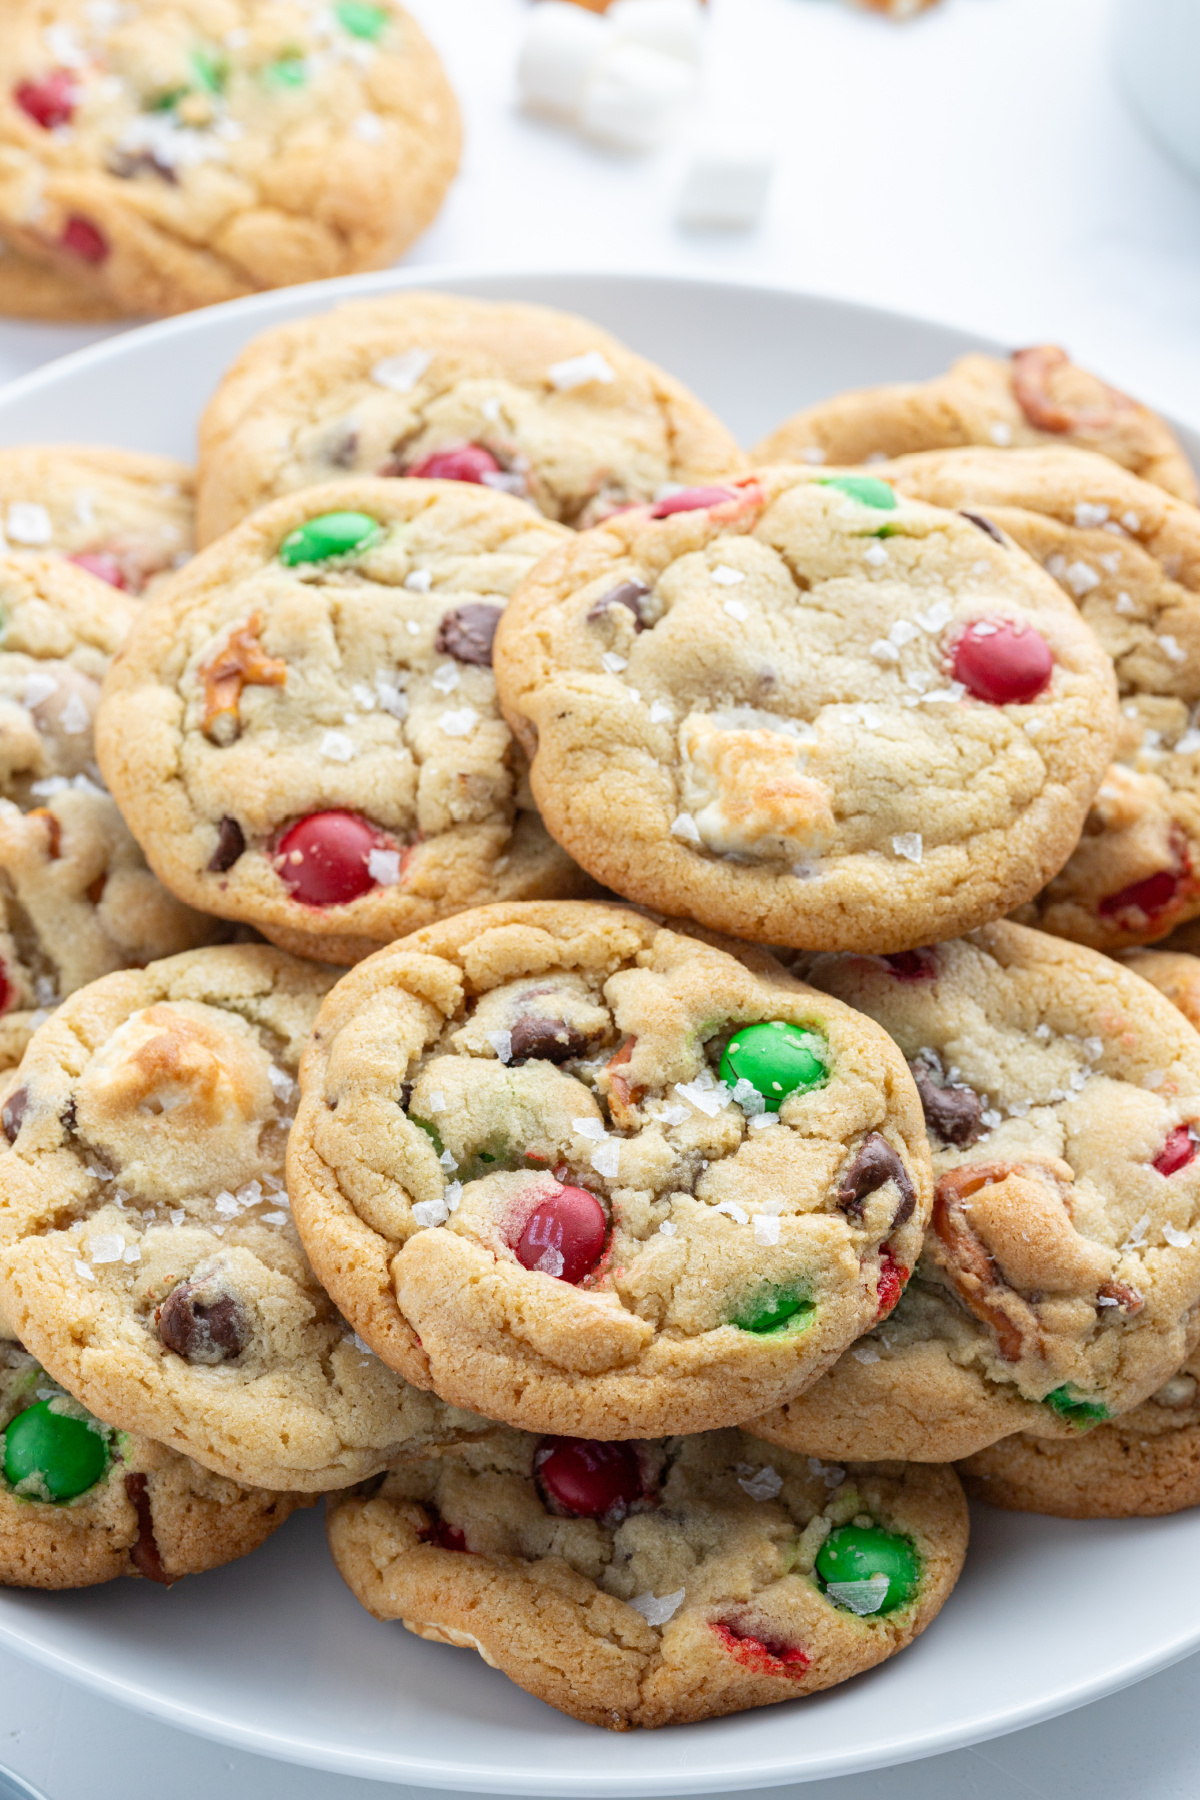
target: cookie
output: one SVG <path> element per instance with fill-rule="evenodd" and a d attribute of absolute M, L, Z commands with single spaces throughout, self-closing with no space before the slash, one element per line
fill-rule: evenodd
<path fill-rule="evenodd" d="M 70 563 L 27 552 L 0 555 L 0 1068 L 19 1061 L 31 1032 L 60 997 L 111 970 L 206 943 L 224 928 L 176 900 L 151 874 L 93 761 L 92 718 L 106 665 L 123 640 L 137 609 L 126 597 Z"/>
<path fill-rule="evenodd" d="M 1124 952 L 1120 959 L 1123 964 L 1155 987 L 1180 1010 L 1193 1026 L 1200 1028 L 1200 956 L 1173 950 L 1143 948 Z"/>
<path fill-rule="evenodd" d="M 1101 453 L 1140 478 L 1194 505 L 1200 500 L 1200 487 L 1185 453 L 1170 427 L 1154 412 L 1074 364 L 1059 347 L 1044 345 L 1016 351 L 1009 360 L 975 352 L 957 359 L 946 373 L 928 382 L 896 384 L 843 393 L 797 413 L 764 440 L 753 453 L 756 461 L 852 464 L 927 451 L 975 445 L 1001 449 L 1064 445 Z"/>
<path fill-rule="evenodd" d="M 434 49 L 396 0 L 339 0 L 320 10 L 298 0 L 144 0 L 134 9 L 95 4 L 90 0 L 25 0 L 0 19 L 0 61 L 6 80 L 0 103 L 0 232 L 16 251 L 128 314 L 173 313 L 273 287 L 389 266 L 432 221 L 458 165 L 460 130 L 456 104 Z"/>
<path fill-rule="evenodd" d="M 299 1505 L 313 1504 L 311 1497 L 241 1486 L 135 1432 L 117 1432 L 94 1418 L 17 1345 L 0 1344 L 0 1585 L 59 1590 L 95 1585 L 120 1576 L 141 1577 L 165 1585 L 243 1557 L 264 1542 Z"/>
<path fill-rule="evenodd" d="M 934 1209 L 918 1269 L 892 1316 L 855 1346 L 823 1381 L 752 1428 L 773 1440 L 818 1455 L 896 1456 L 921 1461 L 954 1461 L 1014 1432 L 1066 1438 L 1139 1405 L 1179 1367 L 1200 1334 L 1200 1037 L 1173 1006 L 1132 972 L 1084 947 L 1001 922 L 962 940 L 897 958 L 816 957 L 807 968 L 808 980 L 882 1023 L 909 1059 L 925 1108 L 936 1177 Z"/>
<path fill-rule="evenodd" d="M 1121 724 L 1115 763 L 1096 796 L 1080 843 L 1064 867 L 1017 918 L 1108 952 L 1155 938 L 1200 912 L 1200 614 L 1200 513 L 1094 454 L 1058 448 L 1020 451 L 956 450 L 903 458 L 870 470 L 908 496 L 959 510 L 1014 539 L 1055 577 L 1114 661 L 1121 700 Z"/>
<path fill-rule="evenodd" d="M 274 497 L 302 487 L 372 475 L 452 478 L 526 497 L 544 516 L 581 528 L 628 504 L 656 499 L 665 486 L 711 480 L 745 467 L 745 457 L 727 430 L 684 386 L 587 320 L 537 306 L 488 302 L 435 293 L 412 292 L 342 305 L 331 312 L 275 328 L 252 341 L 223 379 L 200 424 L 199 539 L 204 544 Z"/>
<path fill-rule="evenodd" d="M 123 318 L 121 310 L 109 299 L 72 280 L 68 272 L 44 267 L 0 240 L 0 316 L 67 324 L 104 324 Z"/>
<path fill-rule="evenodd" d="M 152 866 L 176 896 L 221 917 L 244 921 L 293 952 L 346 963 L 438 917 L 485 901 L 587 893 L 594 886 L 550 839 L 524 791 L 523 763 L 499 711 L 491 665 L 494 629 L 513 586 L 567 533 L 509 496 L 459 483 L 366 481 L 314 489 L 279 500 L 193 560 L 136 626 L 106 685 L 96 736 L 101 768 Z"/>
<path fill-rule="evenodd" d="M 692 1722 L 804 1696 L 832 1686 L 904 1649 L 936 1617 L 961 1571 L 969 1531 L 966 1504 L 951 1469 L 868 1465 L 832 1468 L 768 1448 L 737 1429 L 655 1441 L 612 1443 L 505 1432 L 451 1457 L 402 1463 L 369 1490 L 329 1502 L 328 1534 L 336 1565 L 354 1594 L 378 1620 L 399 1620 L 419 1637 L 472 1649 L 535 1697 L 584 1722 L 616 1730 Z"/>
<path fill-rule="evenodd" d="M 290 1219 L 282 1172 L 299 1056 L 333 972 L 260 945 L 205 949 L 107 977 L 68 999 L 32 1040 L 0 1118 L 7 1146 L 0 1155 L 0 1304 L 23 1345 L 95 1416 L 120 1429 L 140 1431 L 236 1483 L 313 1493 L 367 1478 L 405 1449 L 445 1441 L 487 1425 L 409 1387 L 356 1339 L 312 1274 Z"/>
<path fill-rule="evenodd" d="M 1049 1441 L 1021 1433 L 993 1444 L 957 1465 L 969 1496 L 1004 1509 L 1075 1518 L 1120 1518 L 1171 1514 L 1200 1504 L 1200 1356 L 1195 1355 L 1142 1405 L 1115 1421 L 1100 1425 L 1077 1442 Z"/>
<path fill-rule="evenodd" d="M 11 549 L 65 557 L 108 584 L 135 596 L 154 591 L 162 576 L 185 562 L 193 549 L 194 481 L 190 467 L 169 458 L 99 446 L 39 445 L 0 450 L 0 534 Z"/>
<path fill-rule="evenodd" d="M 779 974 L 770 982 L 726 954 L 623 908 L 582 902 L 491 906 L 432 926 L 379 953 L 341 980 L 321 1010 L 301 1072 L 302 1098 L 288 1161 L 296 1221 L 316 1271 L 361 1337 L 398 1371 L 446 1399 L 523 1428 L 618 1438 L 727 1425 L 799 1390 L 896 1299 L 919 1248 L 930 1189 L 920 1105 L 898 1053 L 878 1027 Z"/>
<path fill-rule="evenodd" d="M 1054 582 L 1016 547 L 999 543 L 958 514 L 898 497 L 891 486 L 868 477 L 775 469 L 725 487 L 697 489 L 619 516 L 549 555 L 514 598 L 496 638 L 496 674 L 506 718 L 532 762 L 532 789 L 551 832 L 588 871 L 620 894 L 746 939 L 815 948 L 899 951 L 981 924 L 1030 898 L 1070 855 L 1111 754 L 1117 720 L 1111 663 Z"/>

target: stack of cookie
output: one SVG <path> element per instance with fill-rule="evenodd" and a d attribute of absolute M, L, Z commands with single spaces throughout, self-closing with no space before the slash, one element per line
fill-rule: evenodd
<path fill-rule="evenodd" d="M 1200 971 L 1186 922 L 1200 916 L 1200 519 L 1186 464 L 1162 422 L 1048 350 L 966 361 L 930 387 L 842 397 L 787 424 L 753 464 L 692 394 L 583 319 L 410 293 L 268 332 L 229 371 L 203 420 L 192 557 L 187 477 L 72 448 L 0 468 L 4 823 L 41 873 L 3 851 L 6 1072 L 0 1079 L 0 1579 L 61 1587 L 128 1573 L 166 1582 L 245 1553 L 322 1492 L 336 1565 L 374 1617 L 468 1648 L 562 1711 L 614 1729 L 699 1719 L 814 1692 L 890 1657 L 933 1620 L 963 1566 L 967 1491 L 1002 1505 L 1078 1516 L 1161 1512 L 1200 1501 Z"/>
<path fill-rule="evenodd" d="M 6 0 L 0 24 L 0 312 L 43 319 L 89 322 L 182 311 L 265 289 L 391 265 L 433 221 L 457 168 L 461 136 L 457 106 L 437 54 L 396 0 L 55 0 Z"/>

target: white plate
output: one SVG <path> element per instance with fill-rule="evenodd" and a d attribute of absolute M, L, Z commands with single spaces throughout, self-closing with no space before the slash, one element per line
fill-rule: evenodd
<path fill-rule="evenodd" d="M 0 1641 L 132 1708 L 239 1747 L 331 1771 L 423 1786 L 527 1796 L 637 1796 L 741 1791 L 879 1767 L 970 1744 L 1079 1706 L 1176 1660 L 1200 1645 L 1200 1512 L 1154 1521 L 1071 1523 L 977 1509 L 967 1571 L 948 1605 L 928 1633 L 898 1659 L 827 1694 L 707 1724 L 620 1736 L 585 1727 L 530 1698 L 471 1653 L 427 1644 L 369 1618 L 342 1585 L 322 1544 L 320 1513 L 299 1514 L 255 1556 L 164 1593 L 148 1584 L 122 1582 L 69 1595 L 0 1592 Z M 265 326 L 325 309 L 335 297 L 432 285 L 477 295 L 542 301 L 591 315 L 690 383 L 748 443 L 800 405 L 846 386 L 933 375 L 977 339 L 911 318 L 770 289 L 671 277 L 462 275 L 420 269 L 274 293 L 143 329 L 79 352 L 0 392 L 0 443 L 90 439 L 188 457 L 199 411 L 226 363 Z"/>

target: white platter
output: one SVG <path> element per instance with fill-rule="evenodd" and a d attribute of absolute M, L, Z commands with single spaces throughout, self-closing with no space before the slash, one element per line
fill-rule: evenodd
<path fill-rule="evenodd" d="M 370 1619 L 343 1587 L 323 1547 L 320 1512 L 298 1515 L 253 1558 L 163 1592 L 149 1584 L 121 1582 L 69 1595 L 0 1591 L 0 1642 L 139 1711 L 244 1749 L 330 1771 L 419 1786 L 525 1796 L 630 1796 L 740 1792 L 882 1767 L 980 1741 L 1082 1705 L 1165 1666 L 1200 1646 L 1200 1512 L 1154 1521 L 1071 1523 L 977 1509 L 964 1579 L 934 1626 L 902 1657 L 825 1695 L 702 1725 L 618 1736 L 583 1726 L 534 1701 L 471 1653 L 427 1644 Z M 451 274 L 422 268 L 267 295 L 104 340 L 0 391 L 0 444 L 76 439 L 190 456 L 199 411 L 225 365 L 262 328 L 324 309 L 337 298 L 416 285 L 558 305 L 593 317 L 691 384 L 748 444 L 798 406 L 849 385 L 931 376 L 965 348 L 994 347 L 938 324 L 785 291 L 676 277 Z"/>

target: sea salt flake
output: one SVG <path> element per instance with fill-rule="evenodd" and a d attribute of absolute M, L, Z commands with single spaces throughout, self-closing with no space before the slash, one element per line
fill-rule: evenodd
<path fill-rule="evenodd" d="M 682 1604 L 686 1596 L 686 1589 L 680 1589 L 673 1593 L 658 1598 L 649 1592 L 636 1596 L 628 1604 L 642 1615 L 650 1626 L 658 1627 L 668 1622 Z"/>
<path fill-rule="evenodd" d="M 1078 502 L 1075 509 L 1075 526 L 1081 529 L 1094 529 L 1103 525 L 1110 515 L 1110 508 L 1105 503 L 1096 503 Z"/>
<path fill-rule="evenodd" d="M 917 864 L 923 861 L 923 840 L 920 833 L 903 833 L 893 836 L 891 841 L 893 851 L 897 856 Z"/>
<path fill-rule="evenodd" d="M 698 828 L 692 815 L 687 812 L 680 812 L 673 821 L 671 827 L 671 834 L 689 843 L 699 846 L 702 841 Z"/>
<path fill-rule="evenodd" d="M 223 1190 L 216 1195 L 214 1202 L 215 1209 L 219 1216 L 226 1218 L 236 1217 L 240 1209 L 235 1195 L 227 1190 Z"/>
<path fill-rule="evenodd" d="M 356 1349 L 364 1356 L 371 1356 L 375 1354 L 367 1343 L 358 1333 L 354 1333 L 352 1340 Z"/>
<path fill-rule="evenodd" d="M 371 144 L 378 143 L 384 135 L 384 122 L 379 115 L 371 111 L 364 111 L 355 118 L 352 125 L 353 134 L 364 142 Z"/>
<path fill-rule="evenodd" d="M 584 385 L 594 382 L 609 384 L 615 382 L 616 374 L 611 365 L 599 351 L 591 351 L 581 355 L 563 360 L 551 365 L 548 371 L 549 378 L 553 387 L 560 392 L 567 392 Z"/>
<path fill-rule="evenodd" d="M 750 1477 L 739 1477 L 738 1485 L 749 1497 L 757 1501 L 765 1501 L 773 1499 L 782 1491 L 783 1479 L 772 1465 L 766 1465 Z"/>
<path fill-rule="evenodd" d="M 1083 1040 L 1082 1047 L 1085 1055 L 1090 1062 L 1096 1062 L 1103 1054 L 1103 1040 L 1096 1035 Z"/>
<path fill-rule="evenodd" d="M 753 1234 L 756 1245 L 766 1247 L 777 1245 L 780 1239 L 781 1221 L 778 1217 L 759 1213 L 753 1217 Z"/>
<path fill-rule="evenodd" d="M 407 590 L 420 593 L 428 593 L 432 587 L 433 579 L 432 571 L 426 569 L 414 569 L 405 578 L 404 585 Z M 420 630 L 420 626 L 414 621 L 409 621 L 409 630 L 414 633 Z"/>
<path fill-rule="evenodd" d="M 502 1029 L 487 1033 L 487 1040 L 495 1051 L 498 1058 L 501 1062 L 507 1064 L 512 1060 L 512 1031 L 507 1029 Z"/>
<path fill-rule="evenodd" d="M 356 753 L 356 747 L 352 739 L 344 733 L 330 730 L 324 733 L 320 746 L 321 754 L 334 761 L 346 763 L 353 759 Z"/>
<path fill-rule="evenodd" d="M 839 1604 L 859 1616 L 866 1616 L 878 1612 L 887 1598 L 890 1582 L 888 1576 L 877 1576 L 861 1580 L 845 1582 L 827 1582 L 825 1592 Z"/>
<path fill-rule="evenodd" d="M 708 1087 L 702 1086 L 700 1077 L 687 1084 L 676 1083 L 674 1091 L 708 1117 L 715 1117 L 726 1106 L 729 1096 L 729 1091 L 724 1082 L 714 1086 L 710 1075 Z"/>
<path fill-rule="evenodd" d="M 1200 730 L 1190 726 L 1182 735 L 1172 747 L 1174 754 L 1190 755 L 1200 751 Z"/>
<path fill-rule="evenodd" d="M 130 1265 L 138 1263 L 142 1260 L 142 1254 L 139 1245 L 135 1243 L 125 1247 L 122 1258 L 123 1263 Z"/>
<path fill-rule="evenodd" d="M 439 1114 L 447 1110 L 447 1104 L 444 1092 L 440 1090 L 434 1090 L 429 1096 L 429 1112 Z"/>
<path fill-rule="evenodd" d="M 882 543 L 872 543 L 864 552 L 864 560 L 869 566 L 880 567 L 888 561 L 888 551 Z"/>
<path fill-rule="evenodd" d="M 1161 1087 L 1166 1077 L 1166 1070 L 1155 1069 L 1148 1072 L 1142 1079 L 1142 1087 L 1153 1091 Z"/>
<path fill-rule="evenodd" d="M 899 650 L 890 642 L 884 639 L 876 639 L 869 645 L 869 654 L 874 660 L 887 664 L 899 663 Z"/>
<path fill-rule="evenodd" d="M 659 724 L 672 722 L 673 717 L 672 708 L 662 702 L 656 700 L 651 704 L 649 716 L 652 723 Z"/>
<path fill-rule="evenodd" d="M 449 1213 L 453 1214 L 457 1209 L 462 1197 L 463 1185 L 461 1181 L 455 1180 L 446 1185 L 443 1195 L 443 1199 Z"/>
<path fill-rule="evenodd" d="M 1187 661 L 1187 653 L 1172 634 L 1160 634 L 1157 640 L 1167 658 L 1174 663 L 1181 664 Z"/>
<path fill-rule="evenodd" d="M 989 427 L 989 435 L 994 445 L 1001 448 L 1006 448 L 1010 446 L 1012 441 L 1012 431 L 1009 425 L 1001 421 L 993 421 Z"/>
<path fill-rule="evenodd" d="M 710 572 L 710 579 L 716 584 L 722 586 L 734 586 L 739 585 L 746 579 L 745 572 L 736 569 L 724 564 L 718 564 Z"/>
<path fill-rule="evenodd" d="M 737 1223 L 743 1225 L 749 1222 L 749 1215 L 744 1208 L 730 1200 L 725 1200 L 717 1205 L 714 1210 L 718 1213 L 726 1214 Z"/>
<path fill-rule="evenodd" d="M 1079 559 L 1066 567 L 1063 577 L 1076 597 L 1080 598 L 1093 590 L 1101 584 L 1102 577 L 1088 564 Z"/>
<path fill-rule="evenodd" d="M 1002 1115 L 994 1108 L 983 1109 L 980 1116 L 982 1124 L 989 1130 L 993 1130 L 999 1127 L 1002 1122 Z"/>
<path fill-rule="evenodd" d="M 400 720 L 406 719 L 409 711 L 409 703 L 407 695 L 396 685 L 377 677 L 376 684 L 376 693 L 380 707 L 390 715 Z"/>
<path fill-rule="evenodd" d="M 368 852 L 367 867 L 370 877 L 381 886 L 387 887 L 396 886 L 401 879 L 401 857 L 399 851 L 373 848 Z"/>
<path fill-rule="evenodd" d="M 290 1099 L 295 1090 L 296 1085 L 292 1077 L 284 1070 L 271 1063 L 268 1070 L 268 1077 L 275 1096 L 278 1101 L 285 1102 Z"/>
<path fill-rule="evenodd" d="M 600 1142 L 607 1136 L 606 1128 L 601 1120 L 588 1117 L 573 1118 L 572 1125 L 574 1130 L 581 1136 L 591 1141 Z"/>
<path fill-rule="evenodd" d="M 86 1244 L 90 1260 L 94 1265 L 114 1263 L 121 1261 L 125 1250 L 125 1239 L 118 1233 L 101 1233 L 89 1237 Z"/>
<path fill-rule="evenodd" d="M 749 1119 L 749 1130 L 758 1131 L 780 1125 L 779 1115 L 774 1112 L 765 1112 Z"/>
<path fill-rule="evenodd" d="M 804 446 L 800 453 L 803 462 L 818 466 L 824 464 L 827 459 L 827 452 L 822 447 L 815 445 Z"/>
<path fill-rule="evenodd" d="M 439 726 L 444 735 L 455 737 L 466 737 L 474 730 L 479 718 L 477 711 L 469 706 L 456 710 L 448 710 L 441 715 L 438 721 Z"/>
<path fill-rule="evenodd" d="M 1132 1228 L 1125 1241 L 1120 1247 L 1123 1252 L 1141 1246 L 1145 1239 L 1150 1223 L 1150 1213 L 1144 1213 Z"/>
<path fill-rule="evenodd" d="M 917 623 L 927 634 L 934 634 L 941 631 L 950 621 L 953 615 L 953 609 L 949 601 L 941 600 L 936 602 L 923 614 L 914 615 Z"/>
<path fill-rule="evenodd" d="M 686 1122 L 690 1115 L 686 1108 L 669 1104 L 664 1109 L 661 1115 L 661 1121 L 669 1126 L 677 1126 Z"/>
<path fill-rule="evenodd" d="M 878 1351 L 871 1346 L 864 1346 L 853 1350 L 852 1354 L 856 1360 L 863 1364 L 872 1364 L 880 1360 Z"/>
<path fill-rule="evenodd" d="M 422 1228 L 432 1228 L 442 1225 L 449 1216 L 449 1210 L 443 1198 L 415 1203 L 412 1210 L 415 1223 Z"/>
<path fill-rule="evenodd" d="M 737 622 L 745 622 L 748 618 L 748 608 L 740 601 L 730 599 L 723 602 L 723 611 Z"/>
<path fill-rule="evenodd" d="M 1111 575 L 1115 575 L 1119 572 L 1121 559 L 1119 553 L 1114 552 L 1097 557 L 1098 561 L 1105 572 Z"/>
<path fill-rule="evenodd" d="M 1163 1227 L 1163 1235 L 1168 1245 L 1175 1248 L 1185 1248 L 1190 1246 L 1193 1240 L 1191 1235 L 1180 1230 L 1166 1223 Z"/>
<path fill-rule="evenodd" d="M 440 666 L 431 677 L 431 684 L 439 693 L 447 694 L 460 684 L 460 672 L 453 662 L 449 662 Z"/>
<path fill-rule="evenodd" d="M 1128 592 L 1123 591 L 1118 594 L 1115 604 L 1115 609 L 1119 614 L 1127 616 L 1135 613 L 1135 605 Z"/>
<path fill-rule="evenodd" d="M 94 1273 L 87 1263 L 79 1259 L 75 1259 L 73 1265 L 76 1275 L 86 1282 L 94 1284 L 96 1280 Z"/>
<path fill-rule="evenodd" d="M 744 1077 L 739 1077 L 732 1090 L 732 1099 L 743 1111 L 748 1116 L 755 1116 L 764 1113 L 766 1104 L 765 1099 L 753 1083 Z"/>
<path fill-rule="evenodd" d="M 72 693 L 58 717 L 58 727 L 64 733 L 70 735 L 80 735 L 90 730 L 92 722 L 88 708 L 78 693 Z"/>
<path fill-rule="evenodd" d="M 438 1159 L 441 1167 L 451 1173 L 456 1172 L 459 1166 L 452 1152 L 448 1148 L 441 1153 Z"/>
<path fill-rule="evenodd" d="M 603 653 L 601 660 L 602 664 L 606 671 L 612 674 L 619 674 L 628 667 L 628 659 L 621 656 L 615 652 L 610 651 Z"/>
<path fill-rule="evenodd" d="M 173 1227 L 178 1228 L 183 1225 L 186 1217 L 185 1209 L 181 1208 L 177 1208 L 171 1210 L 168 1214 L 169 1221 Z"/>
<path fill-rule="evenodd" d="M 670 1220 L 665 1220 L 658 1226 L 659 1234 L 668 1237 L 676 1235 L 678 1231 L 678 1226 Z"/>
<path fill-rule="evenodd" d="M 22 696 L 22 706 L 31 710 L 40 705 L 58 691 L 59 683 L 55 677 L 39 670 L 30 673 L 26 679 Z M 63 787 L 67 785 L 65 779 L 61 778 Z"/>
<path fill-rule="evenodd" d="M 1126 531 L 1135 535 L 1141 528 L 1141 521 L 1139 515 L 1132 511 L 1126 511 L 1122 516 L 1120 521 Z"/>
<path fill-rule="evenodd" d="M 597 1146 L 590 1159 L 591 1167 L 604 1178 L 614 1178 L 618 1175 L 621 1146 L 619 1141 L 607 1141 Z"/>

